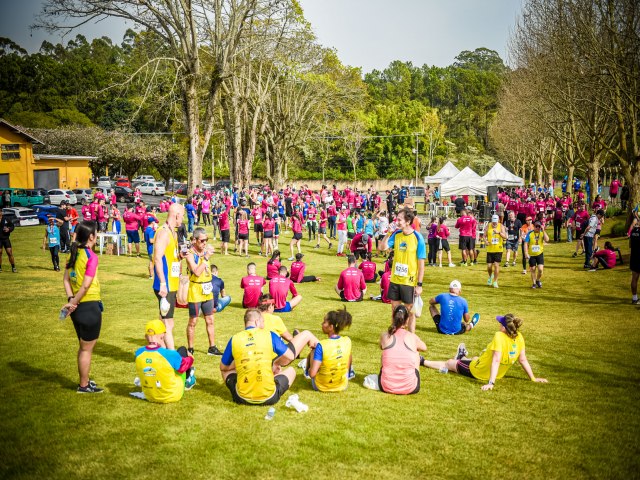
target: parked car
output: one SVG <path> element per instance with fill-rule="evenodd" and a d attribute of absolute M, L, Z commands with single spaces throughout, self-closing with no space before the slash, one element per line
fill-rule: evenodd
<path fill-rule="evenodd" d="M 411 186 L 409 187 L 408 188 L 408 192 L 409 196 L 414 197 L 418 197 L 423 198 L 425 194 L 425 188 L 423 187 L 417 187 Z"/>
<path fill-rule="evenodd" d="M 23 207 L 8 207 L 3 209 L 3 215 L 16 226 L 30 226 L 39 225 L 39 220 L 37 215 L 35 211 L 29 208 Z"/>
<path fill-rule="evenodd" d="M 27 205 L 29 206 L 37 204 L 41 204 L 44 203 L 44 197 L 40 192 L 39 190 L 35 189 L 26 189 L 27 199 Z"/>
<path fill-rule="evenodd" d="M 131 188 L 131 183 L 130 183 L 128 178 L 126 177 L 117 177 L 115 180 L 115 186 L 126 187 Z"/>
<path fill-rule="evenodd" d="M 60 205 L 62 201 L 66 201 L 72 205 L 76 205 L 78 201 L 76 195 L 73 191 L 69 190 L 57 189 L 53 189 L 48 192 L 50 199 L 52 205 Z"/>
<path fill-rule="evenodd" d="M 143 194 L 150 194 L 154 196 L 159 195 L 165 195 L 165 188 L 163 182 L 147 182 L 142 184 L 138 187 Z"/>
<path fill-rule="evenodd" d="M 98 182 L 97 185 L 98 187 L 111 188 L 112 186 L 112 182 L 109 176 L 102 176 L 98 178 Z"/>
<path fill-rule="evenodd" d="M 48 194 L 48 190 L 44 188 L 35 188 L 34 190 L 39 192 L 39 193 L 43 198 L 43 204 L 48 204 L 50 203 L 50 199 Z"/>
<path fill-rule="evenodd" d="M 82 205 L 84 205 L 91 202 L 93 198 L 93 193 L 91 189 L 74 189 L 73 192 L 75 193 L 78 200 Z"/>
<path fill-rule="evenodd" d="M 35 205 L 32 207 L 35 212 L 41 224 L 47 224 L 49 216 L 55 216 L 60 208 L 52 205 Z"/>
<path fill-rule="evenodd" d="M 151 175 L 139 175 L 139 176 L 135 178 L 132 180 L 134 183 L 138 183 L 155 182 L 155 178 Z"/>
<path fill-rule="evenodd" d="M 176 184 L 177 187 L 175 191 L 176 194 L 185 195 L 186 195 L 187 191 L 187 185 L 186 183 L 184 184 Z"/>
<path fill-rule="evenodd" d="M 118 203 L 125 203 L 134 202 L 134 197 L 133 192 L 130 188 L 117 186 L 114 188 L 116 197 Z"/>
<path fill-rule="evenodd" d="M 217 181 L 214 187 L 215 190 L 230 189 L 231 187 L 231 181 L 229 180 L 221 180 Z"/>
<path fill-rule="evenodd" d="M 203 180 L 201 184 L 201 187 L 205 189 L 211 189 L 211 183 L 205 180 Z"/>

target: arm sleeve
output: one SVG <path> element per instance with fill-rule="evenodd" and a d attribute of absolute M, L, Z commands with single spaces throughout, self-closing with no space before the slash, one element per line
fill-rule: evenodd
<path fill-rule="evenodd" d="M 165 349 L 163 348 L 158 351 L 169 363 L 174 370 L 179 371 L 181 367 L 183 358 L 177 351 Z"/>
<path fill-rule="evenodd" d="M 366 283 L 362 271 L 360 271 L 360 288 L 361 290 L 365 290 L 366 288 Z"/>
<path fill-rule="evenodd" d="M 500 339 L 500 332 L 496 332 L 490 344 L 488 345 L 486 350 L 491 350 L 500 352 L 502 351 L 502 347 Z"/>
<path fill-rule="evenodd" d="M 529 243 L 530 239 L 530 236 L 531 232 L 528 232 L 525 237 L 524 243 Z"/>
<path fill-rule="evenodd" d="M 234 337 L 231 337 L 228 342 L 223 355 L 220 362 L 226 366 L 229 366 L 234 360 L 232 350 L 232 338 Z"/>
<path fill-rule="evenodd" d="M 278 334 L 274 332 L 270 332 L 272 341 L 272 347 L 277 356 L 281 356 L 282 355 L 286 352 L 288 348 L 287 346 L 282 340 Z"/>
<path fill-rule="evenodd" d="M 89 258 L 87 262 L 85 273 L 86 276 L 95 277 L 97 271 L 98 263 L 98 259 L 97 255 L 93 254 L 89 257 Z"/>
<path fill-rule="evenodd" d="M 320 361 L 320 363 L 323 359 L 323 351 L 321 343 L 319 342 L 316 347 L 314 353 L 313 360 Z"/>
<path fill-rule="evenodd" d="M 340 291 L 341 290 L 344 288 L 344 284 L 343 273 L 341 273 L 339 277 L 338 284 L 337 282 L 337 287 Z"/>
<path fill-rule="evenodd" d="M 465 300 L 464 299 L 463 306 L 463 314 L 469 313 L 468 302 Z"/>
<path fill-rule="evenodd" d="M 444 294 L 440 294 L 435 297 L 435 300 L 437 304 L 441 304 L 442 303 L 443 295 Z"/>
<path fill-rule="evenodd" d="M 426 259 L 426 247 L 423 236 L 417 232 L 415 232 L 418 241 L 417 250 L 417 258 L 420 259 Z"/>
<path fill-rule="evenodd" d="M 295 287 L 295 285 L 291 280 L 289 283 L 289 289 L 293 296 L 296 296 L 298 293 Z"/>

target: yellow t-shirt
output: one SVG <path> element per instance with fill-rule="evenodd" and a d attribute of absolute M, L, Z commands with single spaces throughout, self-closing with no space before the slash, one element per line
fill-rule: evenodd
<path fill-rule="evenodd" d="M 489 223 L 486 230 L 487 252 L 492 253 L 498 253 L 503 252 L 504 248 L 504 240 L 500 233 L 502 230 L 502 226 L 503 225 L 499 224 L 494 228 L 491 223 Z"/>
<path fill-rule="evenodd" d="M 76 295 L 83 283 L 85 275 L 87 272 L 94 277 L 86 293 L 80 301 L 80 303 L 92 301 L 100 301 L 100 284 L 97 276 L 98 270 L 98 259 L 95 253 L 87 248 L 78 249 L 75 265 L 69 272 L 70 284 L 73 294 Z"/>
<path fill-rule="evenodd" d="M 234 335 L 231 340 L 232 346 L 232 352 L 237 371 L 237 381 L 236 390 L 238 395 L 249 403 L 262 403 L 273 395 L 276 389 L 272 367 L 273 350 L 271 332 L 266 329 L 251 328 Z"/>
<path fill-rule="evenodd" d="M 391 282 L 399 285 L 416 286 L 418 279 L 418 259 L 426 260 L 426 248 L 423 236 L 415 230 L 407 236 L 400 229 L 392 234 L 388 240 L 388 247 L 394 249 L 394 256 L 392 268 Z"/>
<path fill-rule="evenodd" d="M 178 249 L 177 235 L 165 224 L 160 228 L 167 230 L 169 235 L 169 240 L 162 258 L 162 269 L 167 282 L 167 289 L 171 292 L 178 292 L 181 269 L 181 260 Z M 159 279 L 156 274 L 153 289 L 157 291 L 160 289 L 160 283 L 164 281 L 163 279 Z M 159 230 L 156 233 L 156 239 L 158 234 Z M 154 252 L 156 245 L 154 242 Z"/>
<path fill-rule="evenodd" d="M 213 299 L 213 287 L 211 282 L 212 276 L 210 267 L 204 258 L 194 253 L 194 261 L 197 267 L 202 262 L 207 263 L 206 267 L 200 275 L 196 277 L 192 272 L 189 277 L 189 286 L 187 299 L 188 303 L 194 303 L 205 302 Z"/>
<path fill-rule="evenodd" d="M 528 243 L 528 251 L 530 256 L 538 256 L 543 253 L 544 249 L 544 232 L 541 231 L 536 235 L 534 231 L 530 231 L 525 239 L 525 242 Z"/>
<path fill-rule="evenodd" d="M 497 351 L 501 353 L 500 363 L 496 379 L 502 378 L 508 370 L 517 360 L 521 351 L 525 348 L 525 344 L 523 336 L 519 332 L 515 339 L 511 339 L 509 336 L 502 332 L 496 332 L 491 343 L 486 348 L 476 360 L 471 362 L 469 368 L 474 377 L 481 380 L 488 381 L 490 377 L 490 372 L 493 356 L 493 352 Z"/>
<path fill-rule="evenodd" d="M 148 401 L 159 403 L 170 403 L 179 401 L 182 397 L 184 393 L 185 379 L 185 374 L 177 373 L 182 361 L 180 354 L 176 351 L 163 348 L 153 349 L 149 349 L 146 347 L 141 347 L 136 353 L 136 366 L 137 374 L 140 379 L 143 393 Z"/>
<path fill-rule="evenodd" d="M 271 314 L 267 312 L 262 312 L 262 316 L 264 320 L 264 329 L 274 332 L 280 336 L 288 330 L 283 321 L 281 317 Z"/>
<path fill-rule="evenodd" d="M 349 362 L 351 355 L 351 341 L 349 337 L 342 336 L 337 338 L 329 338 L 318 342 L 322 349 L 322 362 L 315 378 L 315 384 L 319 391 L 326 392 L 333 392 L 345 390 L 348 386 L 348 378 Z"/>

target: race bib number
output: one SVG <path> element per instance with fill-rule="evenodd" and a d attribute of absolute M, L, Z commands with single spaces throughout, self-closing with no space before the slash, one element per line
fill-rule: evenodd
<path fill-rule="evenodd" d="M 212 282 L 202 283 L 202 294 L 204 295 L 208 295 L 212 293 L 213 287 Z"/>
<path fill-rule="evenodd" d="M 531 249 L 533 253 L 539 253 L 541 250 L 539 245 L 533 245 Z"/>
<path fill-rule="evenodd" d="M 394 270 L 394 275 L 398 277 L 406 277 L 408 274 L 408 265 L 400 263 L 395 263 Z"/>
<path fill-rule="evenodd" d="M 170 276 L 173 278 L 179 278 L 181 269 L 180 262 L 172 262 Z"/>
<path fill-rule="evenodd" d="M 499 238 L 492 238 L 491 240 L 491 244 L 494 245 L 499 245 L 500 241 L 499 242 Z"/>
<path fill-rule="evenodd" d="M 58 243 L 58 241 L 57 237 L 49 237 L 49 244 L 53 246 L 57 245 Z"/>
<path fill-rule="evenodd" d="M 508 236 L 508 240 L 510 241 L 514 241 L 515 239 L 515 235 L 511 234 L 509 235 Z"/>

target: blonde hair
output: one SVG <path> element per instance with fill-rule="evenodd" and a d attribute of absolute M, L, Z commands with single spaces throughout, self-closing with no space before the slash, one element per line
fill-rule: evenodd
<path fill-rule="evenodd" d="M 504 326 L 507 334 L 510 338 L 515 339 L 519 332 L 519 330 L 523 323 L 523 320 L 517 317 L 513 314 L 509 313 L 504 316 Z"/>

